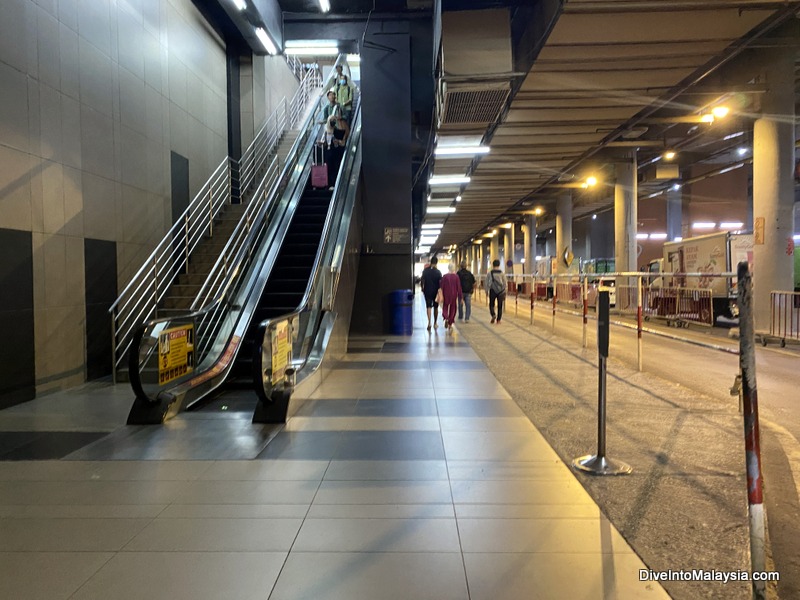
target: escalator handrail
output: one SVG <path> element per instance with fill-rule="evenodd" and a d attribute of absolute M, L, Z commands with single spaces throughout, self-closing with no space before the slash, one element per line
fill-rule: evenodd
<path fill-rule="evenodd" d="M 342 231 L 349 228 L 349 219 L 346 224 L 341 218 L 337 220 L 336 214 L 344 214 L 349 204 L 354 203 L 356 190 L 351 188 L 351 184 L 342 185 L 352 169 L 361 139 L 361 116 L 359 99 L 352 114 L 356 116 L 343 163 L 337 177 L 334 193 L 320 239 L 320 244 L 313 265 L 310 279 L 300 303 L 295 310 L 280 316 L 266 319 L 259 323 L 258 329 L 262 347 L 271 328 L 284 321 L 291 323 L 304 313 L 312 310 L 311 301 L 315 294 L 322 272 L 320 267 L 325 255 L 330 251 L 330 244 L 333 227 L 338 223 L 336 243 L 340 243 L 343 236 Z M 263 361 L 264 357 L 263 352 L 256 352 L 256 363 L 254 367 L 254 388 L 263 400 L 269 402 L 270 398 L 265 385 Z M 307 363 L 311 354 L 310 350 L 306 355 L 291 363 L 294 371 L 300 371 Z M 342 252 L 332 260 L 331 269 L 338 271 L 341 267 L 344 253 Z M 338 206 L 337 197 L 342 197 L 341 210 L 337 210 Z M 331 288 L 332 295 L 335 295 L 335 287 Z M 316 335 L 316 325 L 312 337 Z"/>

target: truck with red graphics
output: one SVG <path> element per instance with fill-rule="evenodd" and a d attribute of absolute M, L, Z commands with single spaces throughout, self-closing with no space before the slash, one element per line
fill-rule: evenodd
<path fill-rule="evenodd" d="M 736 305 L 736 278 L 712 277 L 687 277 L 681 274 L 690 273 L 701 273 L 711 275 L 735 271 L 739 262 L 745 260 L 753 266 L 753 235 L 749 233 L 719 232 L 665 243 L 663 247 L 663 257 L 649 262 L 648 269 L 652 276 L 649 283 L 651 287 L 671 287 L 691 289 L 706 289 L 711 291 L 714 316 L 723 316 L 729 319 L 737 317 L 738 312 Z"/>

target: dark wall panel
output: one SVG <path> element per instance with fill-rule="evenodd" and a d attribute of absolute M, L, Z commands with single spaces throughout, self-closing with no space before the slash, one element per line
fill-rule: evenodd
<path fill-rule="evenodd" d="M 172 223 L 174 224 L 188 207 L 190 200 L 189 196 L 190 192 L 189 177 L 189 162 L 187 158 L 173 151 L 171 153 L 171 195 Z"/>
<path fill-rule="evenodd" d="M 86 238 L 84 241 L 86 317 L 87 379 L 91 380 L 110 375 L 112 371 L 112 360 L 111 347 L 112 337 L 111 322 L 108 310 L 117 296 L 117 277 L 116 242 L 98 240 Z"/>
<path fill-rule="evenodd" d="M 376 255 L 362 254 L 359 262 L 357 283 L 352 314 L 350 331 L 351 335 L 377 335 L 389 332 L 391 327 L 391 311 L 389 305 L 389 295 L 392 291 L 400 289 L 413 289 L 412 266 L 406 255 Z"/>
<path fill-rule="evenodd" d="M 0 328 L 4 341 L 0 346 L 0 408 L 4 408 L 35 398 L 35 350 L 33 308 L 33 274 L 32 233 L 5 229 L 0 229 L 0 320 Z"/>

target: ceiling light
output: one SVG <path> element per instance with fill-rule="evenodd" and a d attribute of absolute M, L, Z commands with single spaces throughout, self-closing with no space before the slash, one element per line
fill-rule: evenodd
<path fill-rule="evenodd" d="M 741 156 L 747 154 L 748 150 L 746 147 L 741 147 L 737 149 L 737 153 Z"/>
<path fill-rule="evenodd" d="M 473 244 L 478 245 L 482 245 L 483 243 L 483 241 L 481 240 L 475 240 L 474 239 Z M 798 237 L 800 237 L 799 235 Z"/>
<path fill-rule="evenodd" d="M 679 242 L 683 240 L 683 237 L 679 236 L 676 236 L 673 241 Z"/>
<path fill-rule="evenodd" d="M 712 229 L 716 227 L 716 223 L 710 222 L 694 222 L 696 223 L 692 223 L 692 228 L 695 229 Z"/>
<path fill-rule="evenodd" d="M 332 39 L 299 39 L 295 40 L 287 40 L 284 47 L 290 48 L 294 47 L 313 48 L 338 48 L 338 40 Z"/>
<path fill-rule="evenodd" d="M 648 239 L 649 235 L 646 233 L 637 233 L 636 235 L 636 239 L 640 240 L 644 240 Z"/>
<path fill-rule="evenodd" d="M 439 230 L 443 228 L 443 224 L 422 224 L 421 227 L 423 229 L 437 229 Z"/>
<path fill-rule="evenodd" d="M 461 195 L 457 195 L 455 199 L 456 202 L 460 202 L 462 201 L 462 197 Z"/>
<path fill-rule="evenodd" d="M 744 223 L 742 222 L 724 222 L 720 223 L 720 228 L 725 229 L 740 229 L 744 227 Z"/>
<path fill-rule="evenodd" d="M 415 250 L 415 254 L 427 254 L 429 253 L 431 248 L 428 246 L 426 247 L 419 247 Z"/>
<path fill-rule="evenodd" d="M 246 10 L 247 6 L 245 1 L 243 0 L 231 0 L 232 4 L 239 10 L 242 11 Z"/>
<path fill-rule="evenodd" d="M 467 176 L 441 176 L 433 175 L 429 181 L 429 185 L 457 185 L 467 183 L 469 183 L 471 179 Z"/>
<path fill-rule="evenodd" d="M 513 223 L 509 223 L 511 222 L 504 224 L 502 227 L 506 229 L 510 229 L 513 228 Z"/>
<path fill-rule="evenodd" d="M 598 183 L 598 179 L 594 176 L 588 176 L 586 180 L 586 185 L 591 187 L 592 186 L 596 185 Z"/>
<path fill-rule="evenodd" d="M 455 213 L 457 208 L 453 207 L 428 207 L 427 214 L 442 214 Z"/>
<path fill-rule="evenodd" d="M 667 239 L 668 236 L 667 233 L 663 233 L 659 232 L 660 233 L 653 233 L 649 236 L 651 240 L 662 240 Z"/>
<path fill-rule="evenodd" d="M 725 141 L 739 137 L 745 134 L 742 130 L 741 132 L 738 132 L 730 134 L 722 138 Z"/>
<path fill-rule="evenodd" d="M 497 235 L 498 231 L 497 229 L 493 229 L 491 232 L 493 236 L 496 235 Z"/>
<path fill-rule="evenodd" d="M 710 114 L 705 114 L 701 116 L 700 121 L 706 123 L 713 123 L 714 121 L 714 115 L 709 113 Z"/>
<path fill-rule="evenodd" d="M 339 52 L 338 48 L 318 47 L 293 47 L 285 49 L 284 53 L 288 55 L 309 56 L 336 56 Z"/>
<path fill-rule="evenodd" d="M 677 184 L 677 183 L 672 185 L 671 189 L 674 191 L 680 190 L 682 186 L 681 184 Z"/>
<path fill-rule="evenodd" d="M 490 147 L 486 146 L 441 146 L 436 148 L 435 155 L 440 156 L 456 156 L 460 155 L 471 156 L 481 154 L 488 154 L 490 151 Z"/>
<path fill-rule="evenodd" d="M 597 215 L 595 214 L 592 215 L 592 220 L 596 220 L 597 219 Z"/>
<path fill-rule="evenodd" d="M 263 28 L 259 27 L 255 29 L 255 33 L 259 40 L 270 55 L 275 55 L 279 53 L 276 46 L 267 32 Z"/>
<path fill-rule="evenodd" d="M 725 117 L 729 114 L 730 110 L 727 106 L 721 105 L 714 107 L 711 112 L 714 118 L 720 119 Z"/>
<path fill-rule="evenodd" d="M 328 0 L 319 0 L 319 2 L 320 8 L 323 13 L 330 11 L 330 1 Z"/>
<path fill-rule="evenodd" d="M 494 237 L 494 233 L 490 232 L 482 235 L 482 237 L 486 238 L 490 238 Z"/>
<path fill-rule="evenodd" d="M 542 215 L 544 211 L 542 207 L 538 207 L 534 209 L 534 215 L 536 216 L 540 216 Z"/>
<path fill-rule="evenodd" d="M 663 154 L 663 158 L 666 160 L 670 160 L 674 159 L 676 155 L 676 151 L 668 151 Z"/>
<path fill-rule="evenodd" d="M 360 55 L 358 54 L 347 54 L 346 57 L 346 61 L 349 63 L 355 64 L 359 64 L 361 61 Z"/>

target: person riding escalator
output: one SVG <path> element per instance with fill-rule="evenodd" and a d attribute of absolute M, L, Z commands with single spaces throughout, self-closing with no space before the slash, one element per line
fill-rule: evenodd
<path fill-rule="evenodd" d="M 327 153 L 326 162 L 328 166 L 328 181 L 329 189 L 333 191 L 345 150 L 350 131 L 348 123 L 344 118 L 337 114 L 333 114 L 329 119 L 329 124 L 332 125 L 332 138 Z"/>

